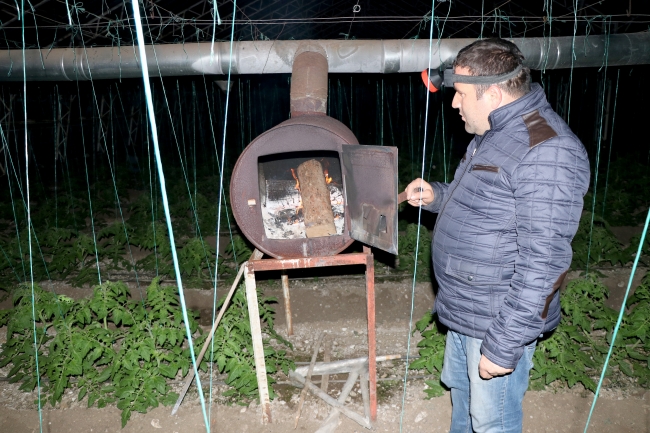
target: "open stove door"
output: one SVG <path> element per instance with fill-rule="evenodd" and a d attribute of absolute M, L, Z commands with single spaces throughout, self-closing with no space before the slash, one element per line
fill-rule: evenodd
<path fill-rule="evenodd" d="M 350 237 L 366 244 L 394 254 L 398 253 L 397 232 L 397 209 L 398 181 L 397 176 L 398 152 L 396 147 L 363 145 L 347 145 L 342 145 L 343 179 L 346 201 L 346 217 L 349 216 Z"/>

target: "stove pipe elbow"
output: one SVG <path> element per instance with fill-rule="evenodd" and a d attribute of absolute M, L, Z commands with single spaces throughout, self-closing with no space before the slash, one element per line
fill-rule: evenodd
<path fill-rule="evenodd" d="M 325 50 L 320 45 L 314 44 L 306 44 L 298 49 L 294 58 L 292 69 L 290 96 L 290 110 L 292 118 L 304 115 L 326 115 L 328 91 L 328 63 Z"/>

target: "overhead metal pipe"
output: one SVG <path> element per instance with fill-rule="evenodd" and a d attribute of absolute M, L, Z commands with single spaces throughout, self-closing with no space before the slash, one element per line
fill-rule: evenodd
<path fill-rule="evenodd" d="M 446 39 L 434 41 L 430 66 L 429 61 L 429 40 L 376 40 L 244 41 L 234 42 L 231 56 L 229 42 L 215 43 L 213 56 L 210 43 L 151 45 L 146 47 L 150 76 L 226 75 L 230 63 L 234 74 L 262 74 L 291 73 L 293 61 L 300 46 L 306 43 L 320 47 L 326 55 L 330 73 L 403 73 L 420 72 L 428 67 L 437 68 L 443 63 L 450 64 L 460 49 L 476 39 Z M 141 77 L 137 48 L 133 46 L 119 47 L 66 48 L 25 51 L 27 81 L 57 81 Z M 573 45 L 573 37 L 533 38 L 511 39 L 522 51 L 526 59 L 525 64 L 532 69 L 558 69 L 571 67 L 572 44 L 575 48 L 574 67 L 598 67 L 605 63 L 607 36 L 577 36 Z M 607 65 L 612 66 L 650 64 L 650 31 L 641 33 L 609 35 Z M 21 50 L 0 51 L 0 81 L 23 81 Z"/>

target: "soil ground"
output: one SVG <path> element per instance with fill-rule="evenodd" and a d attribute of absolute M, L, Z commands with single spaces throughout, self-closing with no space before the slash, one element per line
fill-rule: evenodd
<path fill-rule="evenodd" d="M 294 344 L 294 359 L 302 363 L 310 359 L 314 343 L 322 330 L 328 333 L 323 345 L 330 345 L 332 360 L 367 356 L 367 342 L 365 284 L 362 275 L 297 279 L 290 279 L 294 336 L 287 336 L 283 302 L 276 306 L 276 329 Z M 113 407 L 101 409 L 86 409 L 86 401 L 76 402 L 76 392 L 69 391 L 55 409 L 47 405 L 43 411 L 43 431 L 55 433 L 74 432 L 200 432 L 205 430 L 197 393 L 191 390 L 176 416 L 170 416 L 171 408 L 159 407 L 146 414 L 134 414 L 124 430 L 120 425 L 120 411 Z M 423 391 L 425 384 L 420 372 L 410 372 L 403 402 L 404 360 L 378 364 L 379 394 L 378 418 L 373 430 L 380 432 L 445 432 L 449 429 L 451 406 L 449 393 L 427 401 Z M 572 389 L 558 387 L 528 392 L 525 399 L 524 432 L 583 432 L 594 395 L 577 386 Z M 412 282 L 406 278 L 393 281 L 378 274 L 376 286 L 377 355 L 406 354 L 408 345 Z M 272 403 L 273 424 L 261 425 L 261 409 L 253 402 L 248 406 L 230 405 L 219 402 L 212 406 L 212 432 L 263 432 L 276 433 L 292 431 L 300 391 L 281 379 L 276 388 L 278 396 Z M 618 383 L 602 389 L 589 429 L 593 433 L 618 432 L 650 432 L 650 392 L 630 384 L 622 385 Z M 0 433 L 30 433 L 39 431 L 39 419 L 33 403 L 36 395 L 20 392 L 16 384 L 0 381 Z M 314 432 L 328 415 L 328 406 L 308 394 L 296 432 Z M 616 309 L 620 306 L 629 276 L 630 268 L 599 269 L 612 293 L 607 303 Z M 413 321 L 417 320 L 432 307 L 434 298 L 431 284 L 419 283 L 415 286 Z M 188 307 L 200 309 L 212 304 L 211 292 L 187 290 Z M 265 294 L 282 298 L 282 291 L 278 280 L 267 280 L 259 283 Z M 342 416 L 337 432 L 345 433 L 362 432 L 366 430 Z M 75 289 L 58 285 L 55 291 L 76 297 L 86 296 L 91 292 L 86 289 Z M 357 387 L 348 404 L 354 410 L 362 413 L 362 403 Z M 335 395 L 345 377 L 332 377 L 330 381 L 330 394 Z M 410 341 L 410 354 L 416 355 L 417 332 Z M 216 394 L 224 390 L 220 378 L 216 378 Z M 640 268 L 633 287 L 647 271 Z M 6 340 L 5 329 L 0 329 L 0 343 Z M 0 376 L 6 376 L 8 368 L 0 369 Z M 202 325 L 210 326 L 210 320 L 207 315 Z M 579 273 L 575 272 L 568 278 L 576 278 Z"/>

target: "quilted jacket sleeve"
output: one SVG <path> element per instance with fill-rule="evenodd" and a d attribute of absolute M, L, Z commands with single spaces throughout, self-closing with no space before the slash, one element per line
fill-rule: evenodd
<path fill-rule="evenodd" d="M 434 194 L 434 198 L 433 202 L 428 205 L 422 207 L 422 209 L 435 213 L 439 212 L 443 202 L 449 186 L 449 184 L 440 182 L 433 182 L 429 184 L 432 186 Z"/>
<path fill-rule="evenodd" d="M 583 146 L 573 136 L 558 136 L 536 146 L 530 150 L 513 173 L 511 183 L 515 199 L 516 226 L 518 253 L 515 263 L 515 272 L 510 287 L 499 312 L 488 329 L 481 348 L 482 353 L 491 361 L 504 368 L 515 368 L 523 352 L 523 346 L 538 338 L 545 322 L 542 314 L 546 301 L 560 275 L 569 268 L 572 257 L 571 241 L 576 232 L 583 207 L 583 198 L 589 186 L 589 163 Z"/>

